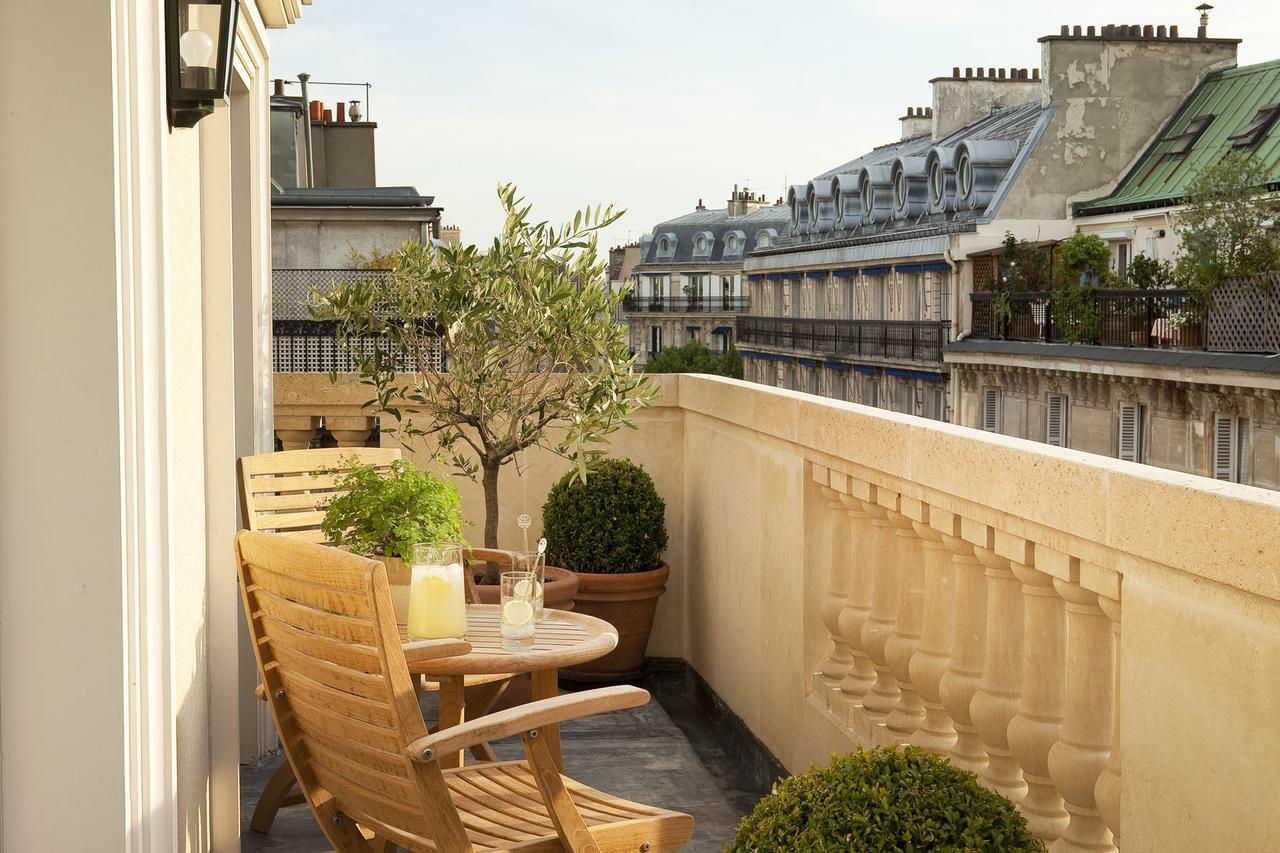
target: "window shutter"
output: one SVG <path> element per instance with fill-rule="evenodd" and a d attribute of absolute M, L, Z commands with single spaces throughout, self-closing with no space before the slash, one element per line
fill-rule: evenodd
<path fill-rule="evenodd" d="M 1138 405 L 1130 403 L 1120 403 L 1119 426 L 1118 456 L 1121 460 L 1132 461 L 1138 461 L 1139 427 Z"/>
<path fill-rule="evenodd" d="M 1213 462 L 1212 471 L 1214 479 L 1230 481 L 1234 479 L 1234 457 L 1235 425 L 1233 416 L 1216 415 L 1215 422 L 1213 444 Z"/>
<path fill-rule="evenodd" d="M 987 431 L 1000 432 L 999 390 L 994 388 L 984 388 L 983 395 L 982 428 Z"/>
<path fill-rule="evenodd" d="M 1048 444 L 1061 447 L 1066 445 L 1066 418 L 1067 402 L 1064 396 L 1056 394 L 1050 394 L 1047 399 L 1046 440 Z"/>
<path fill-rule="evenodd" d="M 1251 482 L 1250 464 L 1251 458 L 1250 425 L 1249 418 L 1237 418 L 1238 438 L 1236 447 L 1237 461 L 1237 474 L 1236 481 L 1247 484 Z"/>

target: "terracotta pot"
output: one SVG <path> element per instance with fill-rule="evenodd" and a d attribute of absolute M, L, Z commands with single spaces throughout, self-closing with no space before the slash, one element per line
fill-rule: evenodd
<path fill-rule="evenodd" d="M 562 568 L 546 566 L 544 570 L 544 584 L 543 589 L 544 607 L 565 610 L 575 610 L 574 600 L 579 588 L 579 576 L 572 572 Z M 475 588 L 480 604 L 500 604 L 500 587 L 494 584 L 486 585 L 476 583 Z"/>
<path fill-rule="evenodd" d="M 658 600 L 664 591 L 671 570 L 664 561 L 657 569 L 645 572 L 619 574 L 577 573 L 579 586 L 575 602 L 577 611 L 599 618 L 612 624 L 618 632 L 619 642 L 614 651 L 599 659 L 562 671 L 565 675 L 591 681 L 620 680 L 635 675 L 642 669 Z"/>

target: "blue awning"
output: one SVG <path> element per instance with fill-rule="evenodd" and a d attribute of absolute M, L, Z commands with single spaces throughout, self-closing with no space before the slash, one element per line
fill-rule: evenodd
<path fill-rule="evenodd" d="M 824 363 L 830 369 L 842 371 L 847 371 L 851 369 L 851 366 L 842 362 L 828 361 Z"/>
<path fill-rule="evenodd" d="M 763 279 L 765 277 L 761 274 L 750 274 L 746 277 L 748 281 L 758 281 Z"/>
<path fill-rule="evenodd" d="M 922 262 L 924 263 L 901 264 L 895 265 L 894 269 L 898 272 L 906 273 L 911 272 L 928 272 L 932 271 L 941 272 L 950 271 L 950 266 L 944 262 Z"/>
<path fill-rule="evenodd" d="M 858 372 L 871 375 L 875 375 L 878 372 L 876 367 L 858 364 L 853 366 L 853 369 Z"/>
<path fill-rule="evenodd" d="M 802 357 L 797 359 L 800 364 L 807 367 L 814 368 L 818 367 L 818 361 L 811 359 Z"/>
<path fill-rule="evenodd" d="M 828 276 L 829 272 L 828 270 L 809 270 L 804 273 L 805 277 L 814 278 L 824 278 Z"/>
<path fill-rule="evenodd" d="M 802 278 L 802 274 L 800 272 L 792 271 L 781 273 L 781 277 L 785 280 L 799 280 Z"/>
<path fill-rule="evenodd" d="M 921 380 L 932 382 L 942 382 L 946 381 L 946 376 L 940 373 L 921 371 L 912 371 L 914 377 Z"/>
<path fill-rule="evenodd" d="M 876 267 L 870 267 L 862 269 L 862 274 L 865 276 L 876 276 L 887 275 L 889 268 L 886 266 L 878 266 Z"/>
<path fill-rule="evenodd" d="M 772 281 L 781 280 L 783 276 L 779 273 L 768 273 L 766 276 L 767 279 Z"/>
<path fill-rule="evenodd" d="M 731 334 L 733 330 L 729 327 L 721 326 L 713 329 L 711 333 L 713 334 L 720 335 Z"/>
<path fill-rule="evenodd" d="M 856 277 L 858 272 L 857 268 L 842 268 L 833 270 L 832 273 L 835 277 L 848 278 Z"/>
<path fill-rule="evenodd" d="M 886 375 L 905 379 L 911 379 L 915 378 L 913 371 L 904 369 L 894 368 L 885 368 L 884 371 Z"/>

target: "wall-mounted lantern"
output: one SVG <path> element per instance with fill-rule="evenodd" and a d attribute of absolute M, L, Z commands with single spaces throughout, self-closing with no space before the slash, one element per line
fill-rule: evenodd
<path fill-rule="evenodd" d="M 193 127 L 200 119 L 213 112 L 216 104 L 225 103 L 229 80 L 235 29 L 239 8 L 238 0 L 167 0 L 167 24 L 166 31 L 168 99 L 170 124 L 174 127 Z"/>

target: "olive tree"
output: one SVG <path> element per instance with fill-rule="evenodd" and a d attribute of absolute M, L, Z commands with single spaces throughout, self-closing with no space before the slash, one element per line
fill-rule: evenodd
<path fill-rule="evenodd" d="M 367 409 L 391 416 L 402 445 L 417 437 L 435 437 L 445 458 L 459 473 L 481 482 L 485 501 L 484 546 L 497 548 L 499 472 L 524 449 L 537 445 L 576 462 L 577 475 L 584 478 L 591 461 L 603 452 L 598 446 L 657 392 L 633 366 L 625 326 L 613 322 L 623 293 L 609 293 L 606 266 L 597 253 L 598 232 L 622 216 L 614 207 L 586 208 L 563 226 L 531 221 L 531 208 L 509 183 L 497 189 L 506 218 L 500 234 L 488 248 L 406 243 L 393 260 L 387 277 L 344 283 L 327 294 L 313 293 L 313 315 L 335 323 L 338 344 L 352 354 L 360 381 L 373 390 Z M 376 345 L 366 349 L 361 343 L 372 338 Z"/>

